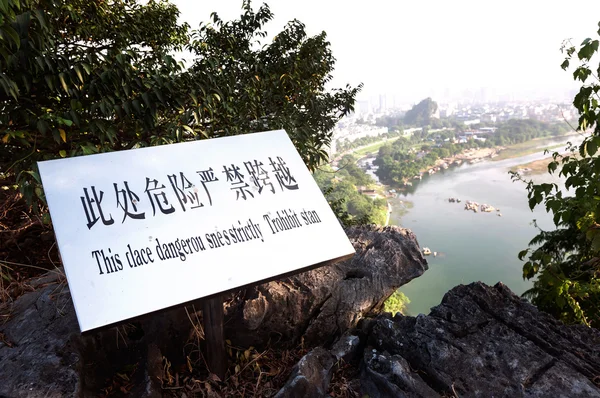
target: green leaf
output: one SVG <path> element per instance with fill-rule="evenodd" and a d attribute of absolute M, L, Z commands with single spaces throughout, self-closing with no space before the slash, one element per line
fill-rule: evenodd
<path fill-rule="evenodd" d="M 21 41 L 19 36 L 15 29 L 14 29 L 9 25 L 5 25 L 1 27 L 2 31 L 3 32 L 10 37 L 17 46 L 18 50 L 20 47 Z"/>
<path fill-rule="evenodd" d="M 54 86 L 53 77 L 52 75 L 45 75 L 45 79 L 46 83 L 51 90 L 54 90 Z"/>
<path fill-rule="evenodd" d="M 590 156 L 592 156 L 596 153 L 598 148 L 595 140 L 591 139 L 593 140 L 588 141 L 586 147 L 587 151 Z"/>
<path fill-rule="evenodd" d="M 195 136 L 196 134 L 194 130 L 190 127 L 190 126 L 186 125 L 181 126 L 187 131 L 193 135 Z"/>
<path fill-rule="evenodd" d="M 597 233 L 594 237 L 591 244 L 592 248 L 593 251 L 596 252 L 600 251 L 600 233 Z"/>
<path fill-rule="evenodd" d="M 520 251 L 518 255 L 519 260 L 523 261 L 524 257 L 526 256 L 529 251 L 529 249 L 525 249 L 525 250 Z"/>
<path fill-rule="evenodd" d="M 143 113 L 142 112 L 142 111 L 139 100 L 135 99 L 132 102 L 133 107 L 135 111 L 139 114 Z"/>
<path fill-rule="evenodd" d="M 91 69 L 90 65 L 86 63 L 82 63 L 81 65 L 82 67 L 89 76 L 91 73 Z"/>
<path fill-rule="evenodd" d="M 59 79 L 61 83 L 62 87 L 67 94 L 68 94 L 68 87 L 66 82 L 65 79 L 66 74 L 63 72 L 64 73 L 59 73 Z"/>
<path fill-rule="evenodd" d="M 43 135 L 45 135 L 48 129 L 48 126 L 45 120 L 39 119 L 37 123 L 37 128 L 39 132 Z"/>
<path fill-rule="evenodd" d="M 81 83 L 84 83 L 84 80 L 80 67 L 76 65 L 74 67 L 75 72 Z"/>

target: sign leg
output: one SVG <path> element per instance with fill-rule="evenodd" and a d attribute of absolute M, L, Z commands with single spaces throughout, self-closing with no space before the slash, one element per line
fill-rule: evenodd
<path fill-rule="evenodd" d="M 207 363 L 209 367 L 209 371 L 217 375 L 222 380 L 224 380 L 227 368 L 227 361 L 223 330 L 223 321 L 224 317 L 222 296 L 218 295 L 216 297 L 202 301 L 203 320 L 206 345 Z"/>

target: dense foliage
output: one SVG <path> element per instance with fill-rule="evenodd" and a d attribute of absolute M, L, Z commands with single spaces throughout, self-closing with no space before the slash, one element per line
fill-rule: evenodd
<path fill-rule="evenodd" d="M 246 1 L 240 19 L 226 23 L 213 13 L 212 23 L 202 25 L 195 31 L 177 23 L 178 9 L 173 5 L 161 0 L 139 3 L 133 0 L 5 0 L 0 5 L 0 140 L 0 180 L 5 187 L 18 186 L 28 201 L 43 197 L 36 166 L 36 161 L 281 128 L 286 129 L 307 165 L 313 169 L 327 158 L 325 147 L 330 144 L 332 130 L 336 121 L 351 110 L 359 88 L 324 90 L 330 80 L 334 62 L 325 33 L 308 38 L 302 23 L 293 20 L 267 45 L 260 42 L 267 36 L 263 27 L 273 16 L 265 4 L 255 12 Z M 186 49 L 194 56 L 189 69 L 176 61 L 171 54 Z"/>
<path fill-rule="evenodd" d="M 374 184 L 373 179 L 356 165 L 356 159 L 351 155 L 346 155 L 339 163 L 339 168 L 336 172 L 330 166 L 324 166 L 314 172 L 314 178 L 328 200 L 335 213 L 345 225 L 362 224 L 373 224 L 384 225 L 387 217 L 387 201 L 382 198 L 372 199 L 358 191 L 361 186 L 365 188 Z"/>
<path fill-rule="evenodd" d="M 578 131 L 591 131 L 591 135 L 586 137 L 576 153 L 563 156 L 555 152 L 548 168 L 549 173 L 557 173 L 565 179 L 564 187 L 548 183 L 536 184 L 529 180 L 527 188 L 530 208 L 543 204 L 552 213 L 557 229 L 553 231 L 541 231 L 531 242 L 531 248 L 518 254 L 521 259 L 529 256 L 523 267 L 523 277 L 529 279 L 535 278 L 532 288 L 524 294 L 540 308 L 568 323 L 578 322 L 600 328 L 600 158 L 597 154 L 600 143 L 600 111 L 597 94 L 600 90 L 596 69 L 592 66 L 591 59 L 598 51 L 600 41 L 587 39 L 577 49 L 570 45 L 564 47 L 566 58 L 561 67 L 566 70 L 574 60 L 579 63 L 572 75 L 582 85 L 573 102 L 579 113 Z"/>
<path fill-rule="evenodd" d="M 385 145 L 380 148 L 374 164 L 378 166 L 377 175 L 383 182 L 397 186 L 414 177 L 419 175 L 421 171 L 434 166 L 439 159 L 449 157 L 458 154 L 467 148 L 476 147 L 482 145 L 479 141 L 471 140 L 464 144 L 456 144 L 449 142 L 441 142 L 432 146 L 422 144 L 417 145 L 420 140 L 416 138 L 410 139 L 402 137 L 390 144 Z"/>
<path fill-rule="evenodd" d="M 558 136 L 563 135 L 570 131 L 569 125 L 563 122 L 555 123 L 550 123 L 529 119 L 512 119 L 500 124 L 494 134 L 486 136 L 490 145 L 495 146 L 500 145 L 500 146 L 525 142 L 536 138 L 545 137 Z"/>

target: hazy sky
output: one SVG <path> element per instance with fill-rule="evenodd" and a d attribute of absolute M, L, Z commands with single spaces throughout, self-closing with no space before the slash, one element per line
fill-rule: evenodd
<path fill-rule="evenodd" d="M 600 18 L 600 1 L 580 0 L 561 1 L 553 0 L 456 0 L 402 1 L 398 0 L 346 1 L 316 0 L 272 0 L 268 2 L 275 19 L 265 28 L 271 37 L 281 30 L 287 21 L 295 18 L 305 23 L 309 34 L 326 31 L 334 54 L 337 60 L 334 74 L 334 86 L 364 83 L 362 98 L 382 94 L 394 95 L 400 100 L 413 102 L 427 96 L 441 99 L 445 96 L 457 97 L 467 91 L 483 94 L 490 98 L 498 94 L 514 94 L 515 98 L 556 95 L 577 87 L 573 82 L 571 74 L 563 71 L 559 66 L 564 58 L 560 51 L 562 40 L 570 38 L 578 45 L 585 37 L 596 37 Z M 241 0 L 208 1 L 188 0 L 172 0 L 180 8 L 182 21 L 187 21 L 194 29 L 201 21 L 209 21 L 210 12 L 215 11 L 227 21 L 241 15 Z M 255 9 L 263 2 L 252 2 Z"/>

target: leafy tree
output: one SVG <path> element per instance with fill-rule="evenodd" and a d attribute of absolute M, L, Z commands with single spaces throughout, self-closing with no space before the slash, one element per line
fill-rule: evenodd
<path fill-rule="evenodd" d="M 27 199 L 32 200 L 34 191 L 40 198 L 42 194 L 35 165 L 35 161 L 150 145 L 176 140 L 184 133 L 176 109 L 180 108 L 177 93 L 182 87 L 176 77 L 183 69 L 168 53 L 182 48 L 186 41 L 186 26 L 177 24 L 178 9 L 168 3 L 151 1 L 143 6 L 129 0 L 111 2 L 82 0 L 62 1 L 7 0 L 0 9 L 0 55 L 0 101 L 2 108 L 0 116 L 0 137 L 4 145 L 0 149 L 0 168 L 6 178 L 18 183 Z"/>
<path fill-rule="evenodd" d="M 335 122 L 350 111 L 360 87 L 325 91 L 325 84 L 331 80 L 334 60 L 324 32 L 312 38 L 307 36 L 303 24 L 293 20 L 268 44 L 262 45 L 261 40 L 267 37 L 263 27 L 273 16 L 266 4 L 254 12 L 249 1 L 244 2 L 242 15 L 237 21 L 225 22 L 213 13 L 211 22 L 190 33 L 189 26 L 177 24 L 178 9 L 173 5 L 161 0 L 153 0 L 140 4 L 133 0 L 4 0 L 0 9 L 0 101 L 2 108 L 0 116 L 0 171 L 4 187 L 18 185 L 28 201 L 43 197 L 35 162 L 42 160 L 282 128 L 286 129 L 307 165 L 313 169 L 327 158 L 325 147 L 329 145 Z M 184 49 L 190 51 L 194 57 L 188 69 L 176 61 L 171 54 Z"/>
<path fill-rule="evenodd" d="M 563 156 L 555 152 L 548 168 L 549 173 L 557 173 L 566 179 L 564 187 L 549 183 L 535 184 L 530 180 L 527 186 L 531 210 L 542 203 L 548 212 L 552 212 L 556 231 L 541 231 L 530 243 L 531 248 L 518 254 L 521 259 L 528 257 L 523 267 L 523 276 L 528 279 L 536 278 L 532 288 L 525 293 L 539 308 L 552 314 L 567 323 L 581 323 L 600 328 L 600 158 L 596 155 L 600 144 L 600 110 L 597 94 L 600 88 L 596 71 L 591 64 L 592 57 L 598 52 L 599 40 L 586 39 L 579 47 L 565 45 L 562 50 L 567 54 L 562 66 L 566 71 L 574 60 L 578 63 L 573 73 L 574 79 L 582 84 L 573 102 L 579 113 L 578 131 L 591 133 L 578 148 L 578 156 L 574 153 Z M 520 178 L 513 174 L 514 179 Z"/>
<path fill-rule="evenodd" d="M 248 2 L 244 2 L 244 13 L 238 21 L 225 22 L 213 13 L 213 23 L 202 25 L 198 31 L 192 33 L 188 48 L 195 56 L 195 61 L 188 74 L 187 83 L 193 87 L 199 103 L 192 98 L 189 105 L 199 113 L 199 124 L 211 137 L 282 128 L 286 130 L 308 166 L 313 170 L 327 159 L 326 148 L 331 145 L 332 131 L 337 121 L 353 110 L 354 100 L 361 87 L 325 91 L 325 84 L 331 80 L 335 60 L 329 47 L 325 32 L 313 37 L 307 37 L 304 24 L 296 20 L 291 21 L 267 46 L 259 40 L 267 36 L 262 28 L 273 16 L 268 7 L 264 5 L 254 14 Z M 208 82 L 208 87 L 215 87 L 215 92 L 212 96 L 214 107 L 204 112 L 203 95 Z"/>

